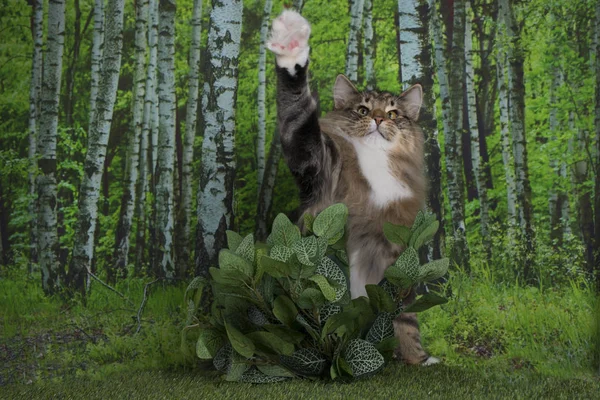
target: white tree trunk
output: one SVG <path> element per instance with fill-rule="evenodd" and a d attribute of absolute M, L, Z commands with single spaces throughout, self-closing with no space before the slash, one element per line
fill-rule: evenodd
<path fill-rule="evenodd" d="M 474 55 L 472 37 L 472 28 L 471 17 L 469 11 L 470 7 L 468 2 L 465 23 L 465 70 L 467 101 L 467 111 L 470 135 L 470 145 L 473 170 L 475 177 L 479 201 L 480 213 L 480 227 L 483 249 L 487 257 L 488 261 L 491 261 L 491 255 L 492 243 L 490 235 L 489 222 L 489 205 L 483 167 L 480 152 L 479 128 L 478 125 L 476 100 L 475 73 L 473 66 Z"/>
<path fill-rule="evenodd" d="M 32 34 L 34 47 L 33 48 L 31 79 L 29 97 L 29 147 L 28 151 L 29 167 L 28 177 L 29 183 L 29 214 L 32 218 L 30 224 L 30 246 L 29 273 L 33 273 L 33 265 L 37 260 L 37 223 L 36 218 L 37 210 L 35 197 L 36 195 L 36 175 L 37 173 L 36 144 L 38 133 L 38 126 L 40 110 L 40 101 L 42 78 L 42 58 L 43 36 L 43 0 L 34 0 L 32 4 Z"/>
<path fill-rule="evenodd" d="M 364 32 L 363 48 L 365 71 L 366 90 L 373 90 L 375 86 L 374 59 L 376 44 L 374 40 L 374 34 L 372 20 L 373 0 L 364 0 L 364 19 L 363 34 Z"/>
<path fill-rule="evenodd" d="M 75 231 L 73 255 L 69 271 L 69 283 L 71 287 L 79 290 L 85 295 L 85 283 L 91 268 L 94 251 L 94 239 L 97 220 L 98 202 L 102 177 L 118 84 L 122 51 L 124 0 L 109 0 L 106 11 L 105 39 L 104 44 L 104 56 L 102 62 L 97 101 L 97 109 L 89 131 L 86 157 L 84 163 L 84 172 L 79 192 L 78 215 Z"/>
<path fill-rule="evenodd" d="M 156 259 L 159 264 L 161 276 L 170 279 L 175 277 L 175 268 L 173 260 L 174 199 L 174 191 L 173 178 L 174 174 L 176 122 L 175 73 L 175 15 L 176 7 L 175 0 L 160 0 L 159 7 L 158 67 L 159 124 L 158 148 L 156 198 L 156 230 L 158 242 Z"/>
<path fill-rule="evenodd" d="M 347 52 L 345 74 L 352 82 L 357 82 L 358 76 L 358 66 L 359 36 L 362 24 L 364 5 L 364 0 L 353 0 L 350 12 L 351 16 L 350 27 L 349 31 Z"/>
<path fill-rule="evenodd" d="M 508 87 L 506 77 L 506 63 L 507 65 L 506 53 L 502 45 L 503 38 L 499 36 L 498 44 L 497 75 L 497 79 L 499 103 L 499 115 L 502 156 L 504 168 L 507 192 L 507 207 L 509 234 L 517 225 L 516 198 L 516 191 L 513 160 L 509 133 L 508 94 Z"/>
<path fill-rule="evenodd" d="M 216 265 L 217 252 L 226 245 L 225 231 L 231 227 L 233 222 L 235 165 L 234 148 L 235 114 L 237 86 L 238 64 L 242 25 L 242 13 L 243 5 L 241 0 L 233 0 L 227 2 L 215 3 L 211 12 L 208 40 L 208 52 L 210 56 L 202 101 L 204 125 L 204 136 L 202 148 L 202 169 L 198 194 L 198 227 L 196 247 L 196 273 L 206 274 L 209 266 Z"/>
<path fill-rule="evenodd" d="M 44 56 L 41 95 L 39 128 L 37 142 L 39 174 L 37 178 L 38 202 L 38 251 L 39 263 L 42 274 L 42 288 L 46 294 L 54 294 L 61 285 L 57 255 L 59 246 L 57 231 L 57 217 L 56 154 L 59 102 L 64 45 L 65 25 L 65 0 L 56 0 L 49 3 L 48 10 L 47 39 L 46 52 Z"/>
<path fill-rule="evenodd" d="M 94 0 L 94 26 L 91 53 L 91 66 L 90 81 L 91 85 L 90 92 L 90 101 L 89 124 L 88 131 L 91 127 L 96 109 L 96 99 L 98 95 L 98 85 L 100 77 L 100 71 L 103 53 L 104 31 L 104 0 Z"/>
<path fill-rule="evenodd" d="M 398 18 L 400 37 L 400 62 L 399 66 L 403 84 L 403 89 L 407 89 L 410 85 L 410 82 L 417 82 L 417 78 L 422 76 L 418 59 L 421 50 L 419 44 L 418 32 L 420 28 L 420 22 L 417 8 L 418 4 L 418 0 L 398 0 Z"/>
<path fill-rule="evenodd" d="M 116 231 L 114 255 L 114 265 L 108 271 L 109 281 L 114 282 L 115 277 L 123 278 L 127 276 L 128 257 L 130 246 L 129 238 L 131 230 L 135 203 L 136 187 L 138 179 L 140 142 L 142 131 L 145 93 L 146 63 L 147 43 L 146 38 L 147 32 L 148 12 L 149 0 L 136 0 L 136 22 L 134 47 L 135 51 L 135 58 L 133 92 L 133 114 L 131 131 L 129 133 L 123 189 L 119 222 Z"/>
<path fill-rule="evenodd" d="M 266 50 L 265 46 L 267 38 L 268 31 L 272 6 L 272 0 L 266 0 L 265 3 L 263 16 L 260 35 L 259 56 L 258 65 L 258 92 L 257 96 L 258 112 L 258 126 L 257 149 L 257 186 L 259 193 L 262 185 L 265 167 L 265 142 L 266 120 L 265 94 L 266 86 L 266 74 L 265 70 L 266 60 Z"/>
<path fill-rule="evenodd" d="M 149 157 L 149 145 L 151 141 L 152 127 L 152 122 L 155 115 L 157 95 L 156 86 L 157 46 L 158 34 L 158 0 L 149 0 L 149 7 L 148 42 L 149 52 L 148 63 L 146 74 L 143 117 L 142 122 L 142 130 L 140 142 L 139 177 L 136 192 L 135 221 L 137 221 L 136 238 L 136 256 L 135 265 L 136 275 L 139 275 L 142 268 L 144 252 L 147 246 L 145 242 L 146 232 L 146 196 L 148 189 Z"/>
<path fill-rule="evenodd" d="M 190 261 L 191 245 L 192 193 L 192 179 L 193 173 L 192 169 L 194 142 L 196 135 L 199 88 L 201 31 L 202 13 L 202 0 L 194 0 L 192 18 L 192 35 L 190 47 L 188 89 L 188 98 L 186 114 L 185 136 L 183 145 L 181 187 L 181 206 L 179 222 L 180 228 L 176 230 L 178 235 L 177 246 L 177 258 L 178 270 L 183 273 L 187 272 Z"/>
<path fill-rule="evenodd" d="M 454 5 L 454 18 L 452 52 L 449 67 L 445 68 L 446 62 L 443 51 L 443 42 L 440 23 L 436 10 L 432 9 L 435 14 L 432 18 L 435 46 L 436 60 L 442 105 L 442 110 L 445 144 L 446 169 L 448 186 L 448 197 L 450 205 L 453 230 L 453 241 L 451 258 L 461 267 L 469 271 L 469 252 L 466 237 L 464 195 L 464 183 L 461 150 L 462 149 L 463 105 L 464 81 L 464 34 L 465 6 L 464 0 L 455 0 Z M 448 75 L 447 71 L 452 72 Z"/>
<path fill-rule="evenodd" d="M 505 29 L 509 44 L 506 48 L 508 63 L 508 71 L 509 117 L 512 139 L 515 174 L 517 209 L 517 214 L 519 226 L 520 239 L 523 245 L 519 247 L 517 265 L 522 265 L 522 271 L 524 279 L 529 282 L 533 282 L 533 263 L 535 255 L 535 237 L 533 229 L 533 221 L 532 194 L 529 179 L 525 130 L 525 102 L 524 98 L 525 92 L 523 64 L 524 66 L 524 55 L 521 46 L 519 34 L 509 0 L 499 0 L 498 4 L 499 8 L 498 14 L 501 25 L 500 29 Z"/>

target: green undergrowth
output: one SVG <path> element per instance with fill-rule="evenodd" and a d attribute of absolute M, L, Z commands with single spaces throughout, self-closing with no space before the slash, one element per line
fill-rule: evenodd
<path fill-rule="evenodd" d="M 147 379 L 147 371 L 175 371 L 185 377 L 184 386 L 197 379 L 207 385 L 219 385 L 220 379 L 217 375 L 207 375 L 184 358 L 180 351 L 180 331 L 184 322 L 183 296 L 185 285 L 168 286 L 160 282 L 150 286 L 150 295 L 142 315 L 141 331 L 136 334 L 138 324 L 136 316 L 143 297 L 143 289 L 148 280 L 129 279 L 115 286 L 128 300 L 94 282 L 86 308 L 78 302 L 64 304 L 58 299 L 46 299 L 40 289 L 38 280 L 28 281 L 3 277 L 0 282 L 0 392 L 7 384 L 18 383 L 56 384 L 53 388 L 60 390 L 60 383 L 66 379 L 102 380 L 139 371 L 138 379 Z M 597 320 L 594 316 L 594 297 L 591 289 L 577 283 L 553 288 L 526 287 L 495 282 L 478 273 L 471 277 L 455 272 L 450 274 L 449 284 L 452 289 L 450 302 L 419 315 L 424 346 L 433 354 L 441 358 L 444 365 L 439 370 L 450 376 L 450 370 L 468 377 L 471 373 L 497 374 L 519 380 L 529 376 L 544 376 L 554 379 L 575 379 L 596 380 L 592 367 L 593 329 Z M 380 376 L 372 378 L 373 383 L 390 376 L 388 370 L 394 371 L 401 366 L 393 362 Z M 319 384 L 300 381 L 275 387 L 293 388 Z M 103 387 L 101 383 L 88 386 L 91 391 Z M 237 383 L 222 388 L 247 387 Z M 370 385 L 361 381 L 358 386 Z"/>

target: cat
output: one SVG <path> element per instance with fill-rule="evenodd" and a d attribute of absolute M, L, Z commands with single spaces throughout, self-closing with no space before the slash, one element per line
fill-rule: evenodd
<path fill-rule="evenodd" d="M 301 204 L 304 213 L 316 214 L 331 204 L 342 202 L 348 207 L 347 244 L 350 267 L 350 286 L 352 299 L 366 295 L 365 284 L 378 284 L 383 278 L 385 269 L 394 262 L 402 250 L 401 246 L 388 242 L 383 234 L 384 221 L 411 226 L 418 211 L 424 207 L 427 186 L 424 172 L 423 134 L 416 123 L 422 102 L 422 88 L 418 83 L 399 95 L 375 91 L 360 92 L 343 74 L 337 77 L 333 91 L 334 109 L 319 120 L 316 103 L 309 91 L 308 82 L 310 24 L 296 11 L 286 10 L 274 20 L 267 46 L 276 56 L 277 92 L 277 110 L 281 144 L 286 162 L 299 187 Z M 406 363 L 427 365 L 440 362 L 422 349 L 416 314 L 403 313 L 394 322 L 395 334 L 400 343 L 394 355 Z M 414 291 L 409 295 L 414 298 Z"/>

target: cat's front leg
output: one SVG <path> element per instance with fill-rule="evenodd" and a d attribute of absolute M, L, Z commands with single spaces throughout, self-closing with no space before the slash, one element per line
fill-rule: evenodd
<path fill-rule="evenodd" d="M 295 76 L 296 72 L 295 66 L 298 65 L 302 68 L 307 65 L 310 49 L 308 42 L 311 30 L 308 21 L 295 11 L 287 10 L 281 13 L 272 23 L 271 35 L 267 43 L 267 48 L 276 54 L 276 62 L 278 67 L 287 69 L 290 75 Z"/>

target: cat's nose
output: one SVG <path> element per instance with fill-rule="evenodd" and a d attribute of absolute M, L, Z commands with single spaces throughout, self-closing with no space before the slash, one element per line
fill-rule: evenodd
<path fill-rule="evenodd" d="M 384 118 L 382 117 L 374 117 L 374 121 L 375 120 L 377 126 L 379 126 L 381 122 L 382 122 Z"/>

